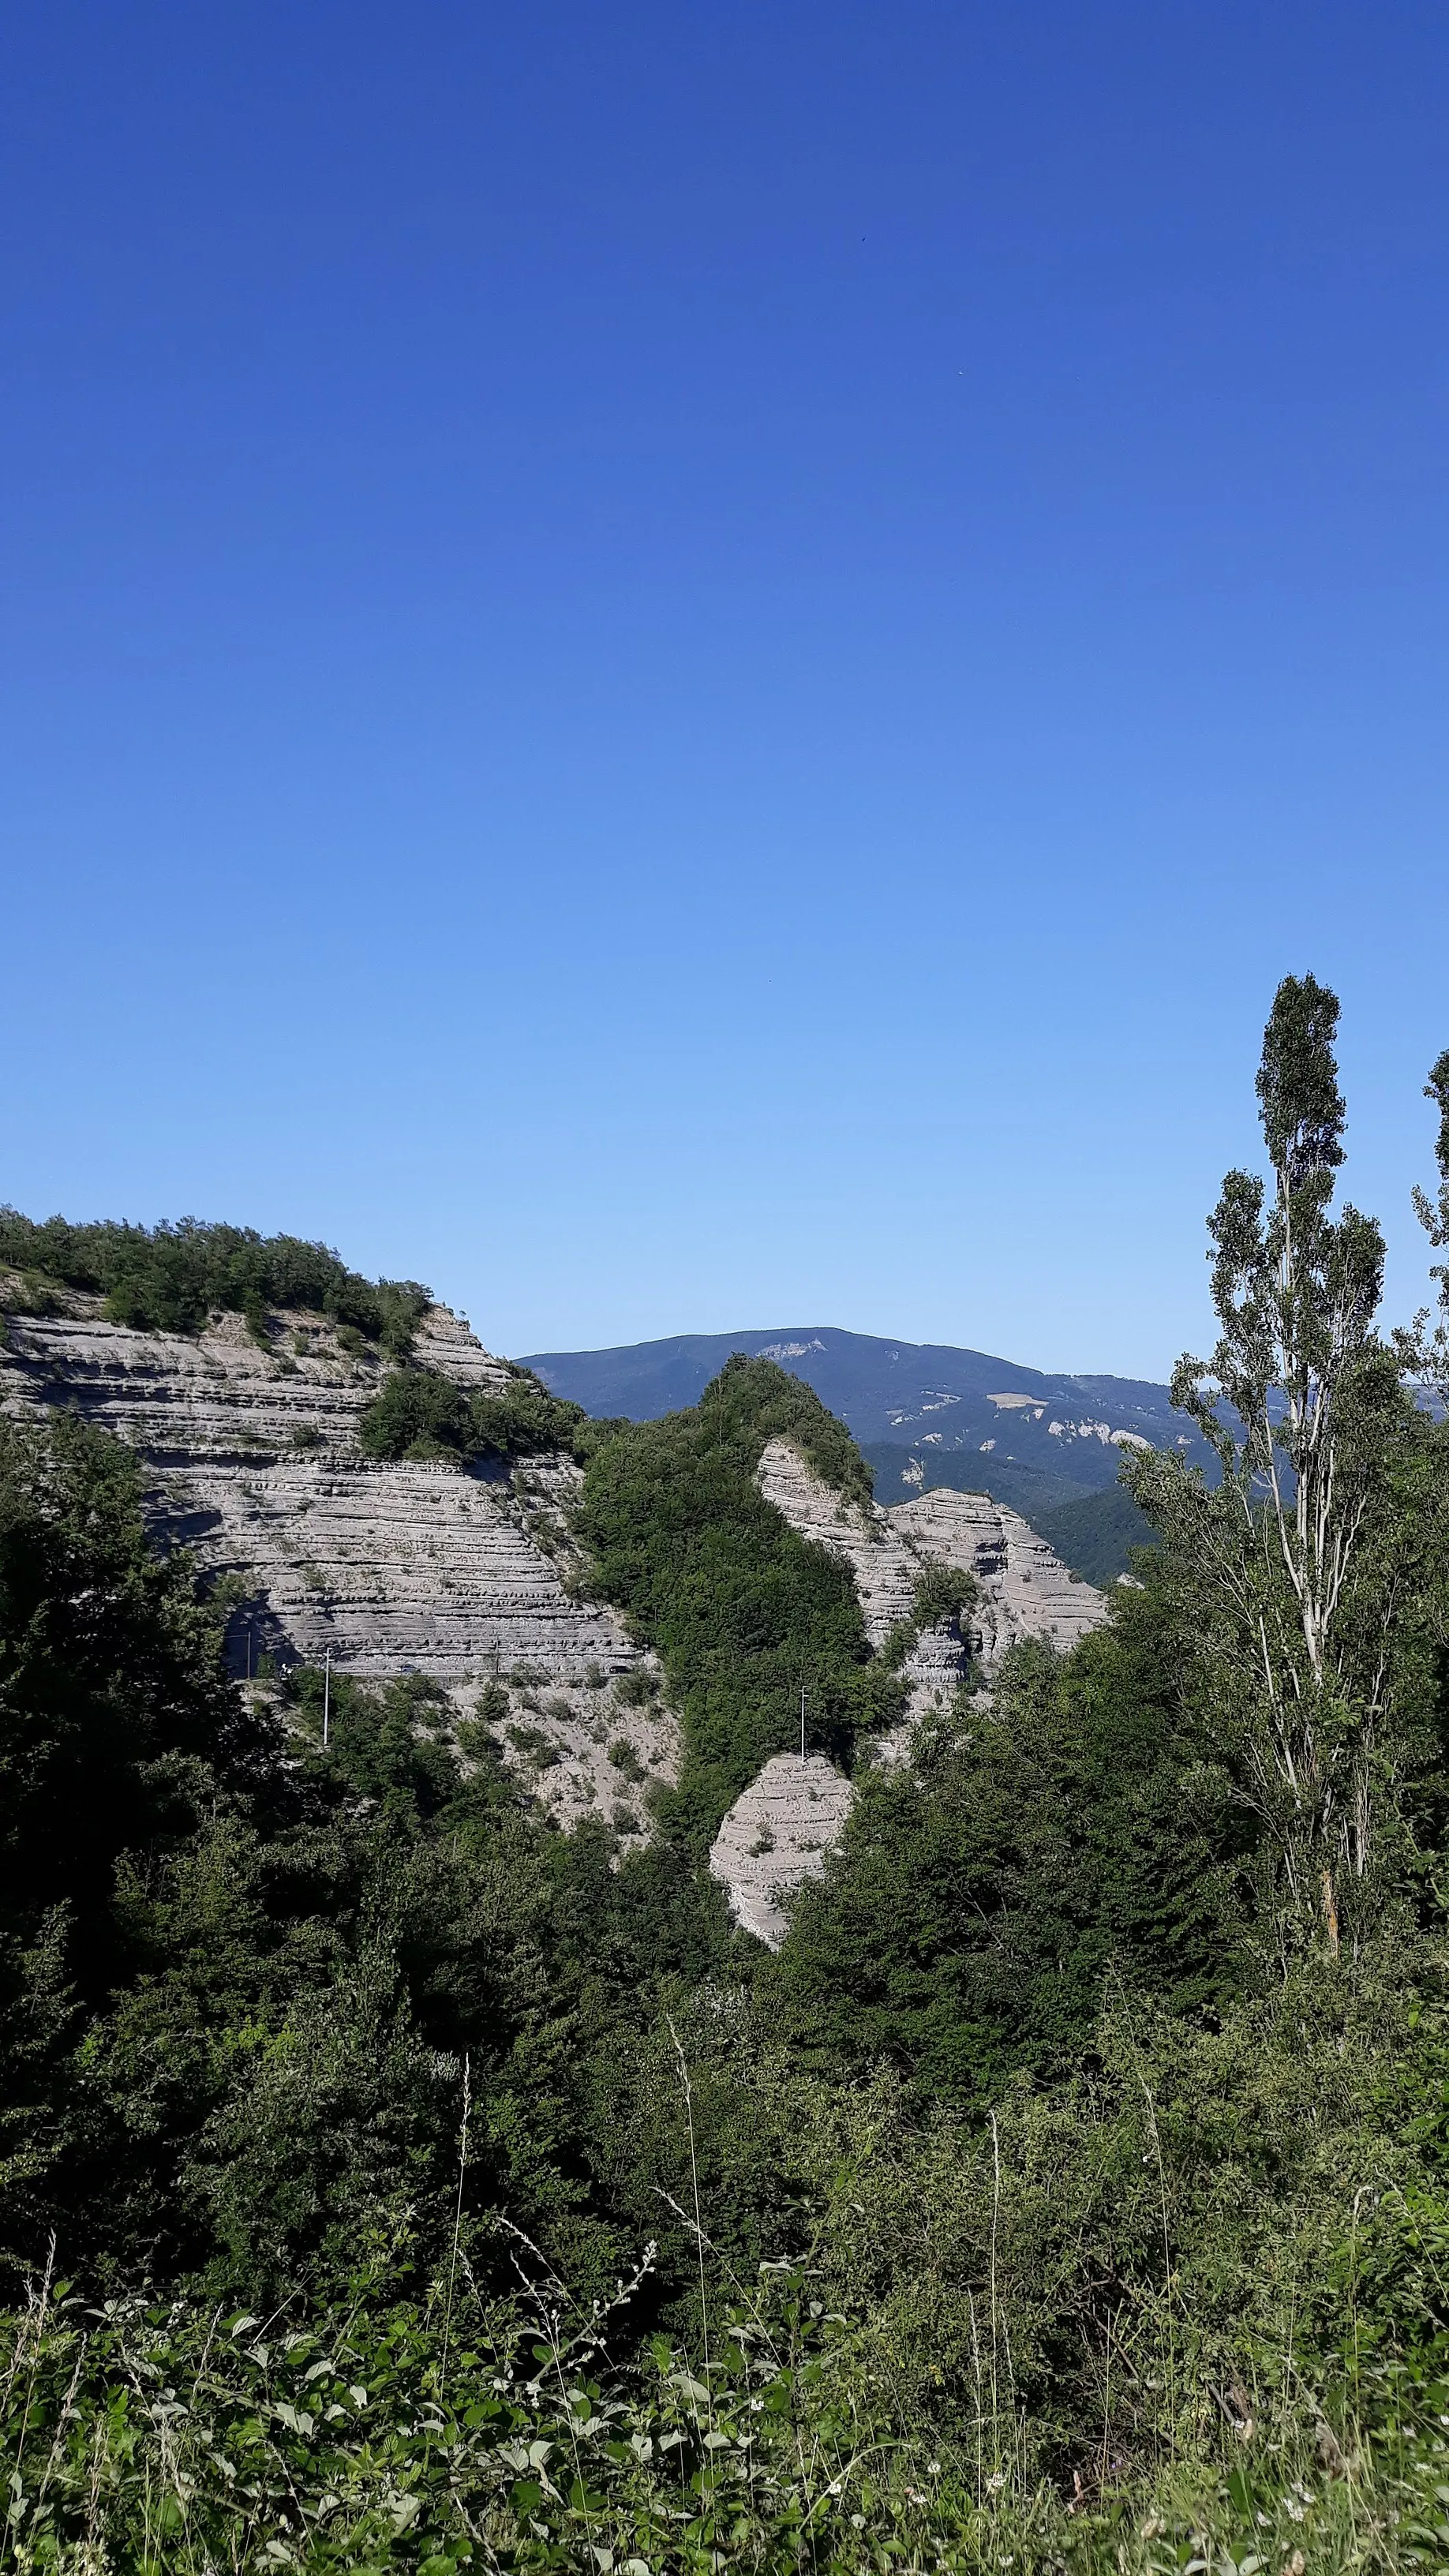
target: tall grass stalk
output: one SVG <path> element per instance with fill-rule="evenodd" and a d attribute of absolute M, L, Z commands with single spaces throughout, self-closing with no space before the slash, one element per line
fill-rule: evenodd
<path fill-rule="evenodd" d="M 704 2251 L 705 2247 L 699 2188 L 691 2080 L 685 2054 L 672 2016 L 665 2016 L 678 2060 L 687 2126 L 700 2301 L 701 2335 L 705 2387 L 709 2388 L 710 2362 L 708 2299 Z"/>
<path fill-rule="evenodd" d="M 471 2104 L 471 2057 L 465 2052 L 463 2067 L 463 2094 L 459 2149 L 457 2188 L 450 2253 L 440 2365 L 440 2385 L 445 2382 L 461 2232 L 462 2213 L 468 2153 Z"/>

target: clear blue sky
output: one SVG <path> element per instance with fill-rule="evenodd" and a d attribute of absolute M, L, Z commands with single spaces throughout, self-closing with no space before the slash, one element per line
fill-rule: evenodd
<path fill-rule="evenodd" d="M 12 0 L 0 29 L 2 1194 L 34 1212 L 219 1215 L 326 1236 L 363 1268 L 425 1276 L 503 1350 L 811 1320 L 987 1347 L 1038 1365 L 1159 1373 L 1206 1332 L 1203 1218 L 1225 1165 L 1250 1153 L 1257 1040 L 1275 980 L 1309 965 L 1343 992 L 1354 1194 L 1391 1224 L 1400 1311 L 1423 1292 L 1408 1188 L 1431 1171 L 1425 1067 L 1449 1038 L 1449 10 L 1436 5 L 880 0 L 512 0 L 215 0 Z"/>

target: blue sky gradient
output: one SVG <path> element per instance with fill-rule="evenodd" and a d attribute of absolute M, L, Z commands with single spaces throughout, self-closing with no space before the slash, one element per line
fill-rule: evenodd
<path fill-rule="evenodd" d="M 223 1216 L 325 1236 L 362 1268 L 425 1276 L 503 1350 L 810 1321 L 998 1350 L 1038 1366 L 1158 1375 L 1208 1332 L 1203 1220 L 1225 1165 L 1252 1155 L 1256 1047 L 1276 979 L 1309 966 L 1342 991 L 1353 1194 L 1390 1226 L 1396 1312 L 1427 1293 L 1408 1191 L 1431 1172 L 1426 1066 L 1449 1039 L 1446 842 L 1449 18 L 1441 6 L 812 3 L 517 5 L 16 0 L 0 26 L 1 889 L 0 1192 L 33 1213 Z"/>

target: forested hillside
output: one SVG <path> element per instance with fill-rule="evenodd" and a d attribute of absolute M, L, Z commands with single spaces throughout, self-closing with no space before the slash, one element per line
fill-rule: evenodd
<path fill-rule="evenodd" d="M 232 1597 L 149 1529 L 145 1477 L 130 1449 L 66 1409 L 0 1416 L 0 2248 L 7 2290 L 8 2562 L 26 2569 L 446 2568 L 1281 2571 L 1442 2566 L 1449 2549 L 1449 1945 L 1449 1428 L 1418 1396 L 1449 1381 L 1449 1315 L 1385 1334 L 1379 1228 L 1335 1194 L 1344 1141 L 1333 997 L 1307 977 L 1280 987 L 1257 1075 L 1267 1178 L 1234 1171 L 1209 1222 L 1220 1339 L 1171 1389 L 1214 1476 L 1181 1452 L 1123 1446 L 1123 1482 L 1157 1542 L 1070 1653 L 1029 1638 L 918 1725 L 900 1760 L 873 1758 L 901 1710 L 904 1628 L 876 1650 L 847 1567 L 773 1510 L 758 1474 L 767 1442 L 784 1440 L 844 1499 L 871 1481 L 851 1433 L 778 1361 L 741 1358 L 665 1419 L 589 1423 L 524 1379 L 470 1394 L 418 1364 L 426 1292 L 356 1280 L 334 1256 L 224 1231 L 0 1225 L 13 1314 L 79 1289 L 150 1329 L 199 1332 L 219 1307 L 273 1344 L 280 1300 L 347 1327 L 377 1356 L 358 1440 L 464 1478 L 554 1445 L 579 1586 L 628 1626 L 633 1653 L 600 1705 L 667 1692 L 683 1731 L 677 1778 L 619 1777 L 649 1816 L 647 1840 L 595 1814 L 565 1832 L 501 1756 L 499 1684 L 468 1708 L 422 1673 L 374 1686 L 304 1665 L 239 1682 L 222 1651 Z M 705 1860 L 720 1814 L 765 1758 L 797 1745 L 802 1686 L 811 1742 L 856 1782 L 842 1846 L 798 1894 L 776 1955 L 734 1926 Z M 1433 1245 L 1449 1248 L 1449 1053 L 1433 1069 L 1440 1179 L 1420 1205 Z M 915 1616 L 971 1619 L 970 1578 L 924 1585 Z"/>
<path fill-rule="evenodd" d="M 543 1383 L 593 1416 L 650 1420 L 691 1406 L 732 1353 L 769 1361 L 806 1383 L 851 1431 L 871 1468 L 875 1498 L 886 1506 L 936 1487 L 987 1494 L 1022 1514 L 1088 1581 L 1111 1581 L 1127 1569 L 1131 1546 L 1147 1543 L 1152 1533 L 1117 1483 L 1123 1449 L 1137 1443 L 1176 1448 L 1213 1477 L 1216 1455 L 1190 1416 L 1173 1405 L 1168 1387 L 1104 1376 L 1050 1375 L 975 1351 L 883 1340 L 830 1327 L 796 1327 L 720 1335 L 690 1335 L 609 1350 L 535 1354 L 527 1363 Z"/>

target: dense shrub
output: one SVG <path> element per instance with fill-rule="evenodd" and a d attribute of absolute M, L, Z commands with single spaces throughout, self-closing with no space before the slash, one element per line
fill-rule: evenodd
<path fill-rule="evenodd" d="M 496 1397 L 477 1391 L 470 1400 L 471 1437 L 478 1450 L 510 1457 L 559 1449 L 586 1452 L 593 1440 L 604 1435 L 609 1426 L 591 1425 L 580 1406 L 550 1394 L 531 1373 L 516 1368 L 504 1393 Z"/>
<path fill-rule="evenodd" d="M 57 1216 L 38 1224 L 7 1207 L 0 1209 L 0 1265 L 34 1277 L 33 1293 L 22 1278 L 22 1300 L 30 1311 L 44 1311 L 47 1281 L 103 1294 L 112 1320 L 148 1329 L 197 1333 L 213 1309 L 241 1312 L 260 1325 L 269 1305 L 317 1312 L 400 1355 L 408 1349 L 414 1327 L 431 1300 L 431 1292 L 417 1282 L 366 1281 L 324 1246 L 284 1235 L 265 1238 L 251 1229 L 187 1219 L 151 1228 L 111 1221 L 73 1224 Z"/>
<path fill-rule="evenodd" d="M 327 1745 L 322 1744 L 322 1676 L 305 1671 L 249 1702 L 219 1664 L 220 1612 L 200 1597 L 185 1557 L 158 1558 L 146 1542 L 135 1462 L 102 1435 L 62 1416 L 46 1429 L 0 1422 L 0 2264 L 37 2255 L 53 2229 L 93 2280 L 140 2266 L 258 2294 L 346 2270 L 364 2242 L 405 2282 L 427 2272 L 455 2206 L 453 2146 L 464 2057 L 478 2104 L 467 2219 L 476 2270 L 504 2261 L 483 2223 L 495 2207 L 602 2279 L 617 2255 L 610 2111 L 633 2062 L 618 2033 L 649 2023 L 661 1985 L 726 1962 L 732 1947 L 719 1890 L 646 1851 L 622 1865 L 605 1825 L 565 1839 L 532 1809 L 477 1725 L 459 1748 L 450 1701 L 420 1676 L 374 1691 L 333 1673 Z M 666 2302 L 691 2275 L 688 2245 L 674 2244 L 653 2292 Z M 663 2179 L 678 2194 L 681 2147 L 675 2139 Z"/>
<path fill-rule="evenodd" d="M 1063 1657 L 1036 1640 L 1018 1646 L 995 1677 L 990 1701 L 968 1700 L 921 1738 L 914 1765 L 865 1775 L 839 1852 L 795 1900 L 792 1937 L 769 1977 L 801 2040 L 860 2066 L 883 2058 L 909 2072 L 921 2090 L 964 2103 L 989 2099 L 1013 2068 L 1052 2078 L 1076 2066 L 1108 1972 L 1188 2013 L 1218 2004 L 1256 1973 L 1245 1952 L 1245 1884 L 1256 1829 L 1213 1760 L 1196 1677 L 1148 1558 L 1146 1589 L 1123 1591 L 1112 1623 Z"/>
<path fill-rule="evenodd" d="M 274 1734 L 223 1680 L 219 1619 L 199 1596 L 185 1557 L 160 1558 L 149 1546 L 141 1517 L 141 1477 L 131 1453 L 67 1413 L 44 1429 L 0 1415 L 0 1937 L 22 1950 L 63 1917 L 65 1976 L 73 1994 L 91 2001 L 106 1991 L 116 1967 L 112 1938 L 113 1870 L 130 1849 L 162 1850 L 186 1835 L 217 1794 L 239 1794 L 262 1778 L 275 1752 Z"/>
<path fill-rule="evenodd" d="M 278 2312 L 130 2296 L 97 2307 L 48 2277 L 0 2328 L 0 2435 L 9 2465 L 9 2545 L 17 2570 L 164 2567 L 170 2576 L 270 2570 L 598 2567 L 696 2576 L 739 2565 L 769 2576 L 858 2576 L 890 2566 L 948 2576 L 1179 2576 L 1183 2569 L 1303 2576 L 1305 2570 L 1409 2571 L 1443 2565 L 1449 2390 L 1431 2358 L 1395 2358 L 1355 2332 L 1333 2374 L 1292 2333 L 1256 2366 L 1249 2338 L 1229 2335 L 1208 2355 L 1170 2278 L 1179 2158 L 1146 2087 L 1119 2138 L 1067 2135 L 1019 2171 L 1020 2124 L 955 2174 L 920 2152 L 893 2171 L 889 2112 L 846 2140 L 863 2178 L 856 2277 L 842 2287 L 832 2247 L 823 2263 L 767 2264 L 721 2283 L 688 2339 L 632 2332 L 653 2264 L 647 2246 L 602 2301 L 581 2300 L 519 2239 L 512 2296 L 480 2298 L 470 2265 L 448 2247 L 426 2301 L 398 2302 L 364 2269 L 334 2303 L 293 2298 Z M 1101 2318 L 1081 2409 L 1054 2477 L 1027 2404 L 1034 2355 L 1020 2295 L 1047 2268 L 1094 2289 Z M 948 2215 L 969 2231 L 951 2301 L 964 2346 L 914 2403 L 898 2361 L 902 2345 L 922 2347 L 954 2247 L 936 2228 Z M 1124 2193 L 1160 2254 L 1151 2288 L 1093 2265 L 1131 2230 L 1102 2228 L 1112 2195 Z M 1079 2232 L 1062 2264 L 1043 2193 L 1054 2183 Z M 1353 2217 L 1339 2192 L 1329 2198 L 1346 2235 L 1319 2252 L 1353 2263 Z M 910 2316 L 898 2298 L 912 2253 L 927 2258 Z M 959 2359 L 964 2391 L 946 2410 L 938 2383 Z M 472 2131 L 462 2122 L 457 2162 L 466 2175 Z M 1168 2211 L 1166 2295 L 1158 2220 Z M 1144 2445 L 1143 2401 L 1158 2420 Z"/>
<path fill-rule="evenodd" d="M 469 1413 L 466 1395 L 453 1382 L 432 1371 L 409 1367 L 390 1370 L 376 1399 L 362 1414 L 357 1431 L 364 1454 L 379 1460 L 464 1455 L 469 1447 Z"/>
<path fill-rule="evenodd" d="M 424 1459 L 450 1455 L 461 1460 L 496 1456 L 511 1457 L 574 1447 L 587 1420 L 580 1407 L 552 1396 L 528 1373 L 517 1371 L 503 1396 L 470 1393 L 434 1372 L 404 1366 L 389 1373 L 378 1396 L 360 1417 L 359 1438 L 365 1454 L 378 1459 Z"/>

